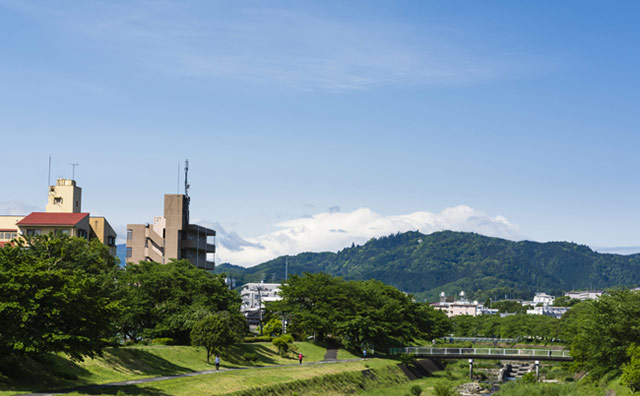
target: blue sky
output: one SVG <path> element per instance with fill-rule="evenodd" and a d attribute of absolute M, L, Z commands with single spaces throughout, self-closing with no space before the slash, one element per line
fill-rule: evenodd
<path fill-rule="evenodd" d="M 70 163 L 80 163 L 75 177 L 83 188 L 85 210 L 107 216 L 122 237 L 126 223 L 143 223 L 162 213 L 162 194 L 176 192 L 178 162 L 189 158 L 193 218 L 220 228 L 221 258 L 248 265 L 270 256 L 304 250 L 335 249 L 388 231 L 418 228 L 426 232 L 444 228 L 471 230 L 513 239 L 568 240 L 599 247 L 640 246 L 638 123 L 640 102 L 638 10 L 637 2 L 359 1 L 348 2 L 210 1 L 0 1 L 0 131 L 5 171 L 0 207 L 6 212 L 44 208 L 48 155 L 53 157 L 52 177 L 71 177 Z M 263 253 L 250 256 L 244 246 L 253 246 Z"/>

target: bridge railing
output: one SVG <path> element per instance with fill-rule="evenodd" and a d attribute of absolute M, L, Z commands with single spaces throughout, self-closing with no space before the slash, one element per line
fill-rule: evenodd
<path fill-rule="evenodd" d="M 471 357 L 475 355 L 503 357 L 523 357 L 542 358 L 546 357 L 563 358 L 571 358 L 570 351 L 564 350 L 538 349 L 493 348 L 441 348 L 419 347 L 405 347 L 401 348 L 391 348 L 390 355 L 409 354 L 425 356 L 432 355 L 445 356 L 449 355 L 456 356 L 467 356 Z"/>
<path fill-rule="evenodd" d="M 501 343 L 507 343 L 512 344 L 518 341 L 518 338 L 504 338 L 482 337 L 443 337 L 440 339 L 446 342 L 452 341 L 457 342 L 488 342 L 492 343 L 496 342 Z"/>

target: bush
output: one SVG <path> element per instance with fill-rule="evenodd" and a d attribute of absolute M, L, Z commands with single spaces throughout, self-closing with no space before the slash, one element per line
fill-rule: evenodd
<path fill-rule="evenodd" d="M 451 384 L 447 383 L 438 383 L 434 385 L 434 395 L 437 396 L 455 396 L 455 392 L 452 387 Z"/>
<path fill-rule="evenodd" d="M 246 343 L 265 342 L 270 342 L 272 341 L 272 337 L 268 336 L 252 336 L 250 337 L 244 337 L 243 340 Z"/>
<path fill-rule="evenodd" d="M 124 341 L 124 346 L 131 346 L 136 344 L 136 340 L 129 338 Z"/>
<path fill-rule="evenodd" d="M 537 382 L 537 380 L 536 376 L 534 372 L 528 372 L 522 376 L 520 380 L 523 383 L 527 384 L 531 384 Z"/>
<path fill-rule="evenodd" d="M 403 353 L 399 355 L 399 358 L 400 362 L 406 366 L 415 366 L 416 363 L 416 359 L 414 355 L 410 354 Z"/>
<path fill-rule="evenodd" d="M 172 338 L 156 338 L 152 340 L 151 340 L 150 344 L 153 345 L 173 345 L 175 344 L 175 340 Z"/>
<path fill-rule="evenodd" d="M 411 394 L 415 396 L 419 396 L 421 395 L 423 390 L 422 389 L 420 386 L 421 385 L 415 385 L 410 388 L 410 390 Z"/>
<path fill-rule="evenodd" d="M 243 360 L 244 360 L 251 363 L 256 362 L 258 359 L 258 357 L 256 353 L 248 352 L 242 355 Z"/>
<path fill-rule="evenodd" d="M 283 336 L 277 337 L 272 340 L 273 345 L 277 347 L 279 353 L 282 357 L 286 357 L 290 350 L 294 350 L 293 341 L 293 337 L 288 334 L 284 334 Z"/>

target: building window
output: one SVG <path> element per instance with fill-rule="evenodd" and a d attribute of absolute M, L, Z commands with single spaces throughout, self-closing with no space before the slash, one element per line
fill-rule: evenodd
<path fill-rule="evenodd" d="M 115 240 L 116 240 L 114 236 L 108 236 L 107 241 L 108 246 L 112 247 L 116 245 Z"/>
<path fill-rule="evenodd" d="M 69 229 L 57 229 L 54 231 L 54 235 L 59 236 L 69 236 L 70 234 L 70 233 Z M 81 231 L 80 229 L 79 232 Z"/>
<path fill-rule="evenodd" d="M 78 236 L 83 238 L 87 238 L 87 231 L 83 229 L 78 229 Z M 68 235 L 68 230 L 63 230 L 66 231 L 67 231 L 67 234 L 65 235 Z"/>
<path fill-rule="evenodd" d="M 53 203 L 57 205 L 63 204 L 62 203 L 62 197 L 54 197 Z"/>
<path fill-rule="evenodd" d="M 131 229 L 127 229 L 127 240 L 131 240 L 132 238 L 133 230 Z"/>
<path fill-rule="evenodd" d="M 27 229 L 27 236 L 32 236 L 41 235 L 41 230 L 39 229 Z"/>
<path fill-rule="evenodd" d="M 127 258 L 131 258 L 132 256 L 132 249 L 131 247 L 127 247 L 126 252 L 126 256 Z"/>

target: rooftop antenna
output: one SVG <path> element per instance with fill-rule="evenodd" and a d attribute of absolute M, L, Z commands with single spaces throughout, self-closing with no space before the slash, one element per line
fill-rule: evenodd
<path fill-rule="evenodd" d="M 180 162 L 178 162 L 177 167 L 178 171 L 177 176 L 177 194 L 179 194 L 180 178 L 180 173 L 181 169 Z"/>
<path fill-rule="evenodd" d="M 185 161 L 185 176 L 184 185 L 185 183 L 184 189 L 184 193 L 187 198 L 189 198 L 188 191 L 190 185 L 188 182 L 188 178 L 189 162 L 187 158 Z"/>
<path fill-rule="evenodd" d="M 51 156 L 49 156 L 48 173 L 48 186 L 51 186 L 50 178 L 51 174 Z"/>
<path fill-rule="evenodd" d="M 75 167 L 80 165 L 78 164 L 80 163 L 68 163 L 66 164 L 72 166 L 72 180 L 75 180 Z"/>

